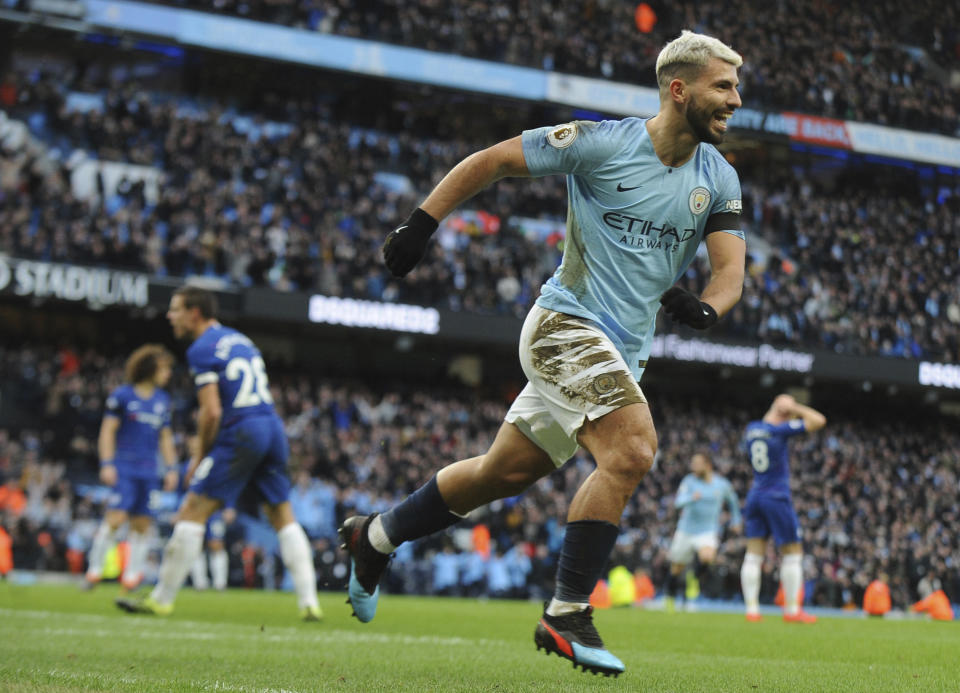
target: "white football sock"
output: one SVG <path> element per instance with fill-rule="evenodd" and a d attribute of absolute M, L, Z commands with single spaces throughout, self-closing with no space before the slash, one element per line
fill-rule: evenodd
<path fill-rule="evenodd" d="M 282 561 L 291 574 L 298 602 L 300 608 L 318 606 L 316 584 L 316 576 L 311 548 L 308 539 L 301 526 L 296 522 L 292 522 L 281 529 L 278 533 Z"/>
<path fill-rule="evenodd" d="M 763 560 L 762 556 L 758 554 L 746 553 L 741 570 L 741 583 L 747 614 L 759 614 L 759 597 L 761 582 L 761 569 Z"/>
<path fill-rule="evenodd" d="M 190 574 L 193 587 L 198 590 L 206 590 L 209 586 L 209 581 L 207 571 L 207 557 L 205 552 L 201 551 L 194 562 Z"/>
<path fill-rule="evenodd" d="M 784 596 L 785 612 L 790 615 L 798 614 L 799 608 L 798 598 L 802 583 L 802 554 L 789 554 L 782 557 L 781 566 L 781 580 L 784 592 Z"/>
<path fill-rule="evenodd" d="M 142 532 L 130 531 L 128 538 L 128 556 L 127 563 L 122 576 L 122 583 L 126 586 L 135 587 L 142 579 L 150 544 L 149 540 L 149 536 L 147 532 Z"/>
<path fill-rule="evenodd" d="M 94 536 L 91 548 L 88 554 L 88 569 L 86 573 L 86 578 L 92 581 L 96 581 L 100 579 L 102 575 L 104 561 L 107 553 L 114 543 L 116 531 L 109 526 L 106 521 L 103 521 L 98 528 Z"/>
<path fill-rule="evenodd" d="M 180 521 L 175 524 L 173 533 L 165 548 L 159 572 L 159 581 L 150 596 L 161 605 L 172 604 L 197 556 L 202 550 L 205 528 L 204 524 L 186 521 Z"/>
<path fill-rule="evenodd" d="M 369 540 L 374 549 L 383 554 L 391 554 L 398 548 L 392 544 L 383 527 L 382 519 L 382 515 L 378 515 L 371 521 L 367 532 Z"/>
<path fill-rule="evenodd" d="M 229 564 L 229 560 L 227 552 L 224 548 L 210 553 L 210 572 L 214 589 L 218 590 L 222 590 L 226 589 L 228 584 Z"/>
<path fill-rule="evenodd" d="M 588 607 L 589 603 L 568 602 L 559 600 L 553 597 L 547 607 L 546 613 L 551 616 L 560 616 L 581 611 Z"/>

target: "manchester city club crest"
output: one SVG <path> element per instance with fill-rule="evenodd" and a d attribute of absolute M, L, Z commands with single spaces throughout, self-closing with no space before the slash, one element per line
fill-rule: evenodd
<path fill-rule="evenodd" d="M 558 126 L 548 133 L 547 140 L 554 148 L 561 149 L 571 146 L 578 135 L 578 127 L 576 123 L 570 123 Z"/>
<path fill-rule="evenodd" d="M 711 198 L 710 192 L 705 188 L 701 186 L 692 190 L 689 197 L 689 207 L 691 212 L 696 215 L 702 214 L 709 206 Z"/>
<path fill-rule="evenodd" d="M 601 374 L 595 378 L 593 385 L 597 393 L 601 395 L 605 395 L 613 391 L 617 385 L 617 381 L 615 376 L 610 374 Z"/>

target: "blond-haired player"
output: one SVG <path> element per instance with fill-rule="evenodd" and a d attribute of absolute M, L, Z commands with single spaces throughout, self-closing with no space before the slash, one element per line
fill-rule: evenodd
<path fill-rule="evenodd" d="M 736 172 L 712 145 L 723 142 L 729 117 L 742 104 L 737 90 L 740 56 L 716 39 L 686 32 L 665 47 L 657 62 L 661 109 L 654 118 L 596 122 L 580 121 L 530 130 L 472 155 L 453 168 L 405 222 L 387 236 L 383 249 L 386 266 L 399 278 L 418 264 L 440 219 L 488 185 L 506 176 L 566 175 L 569 197 L 567 235 L 562 263 L 545 285 L 526 319 L 520 339 L 520 361 L 529 382 L 512 405 L 489 451 L 452 464 L 386 514 L 349 518 L 339 532 L 352 561 L 349 595 L 357 617 L 366 622 L 375 616 L 381 578 L 390 553 L 401 543 L 444 529 L 475 508 L 519 493 L 566 462 L 583 445 L 598 464 L 576 493 L 569 508 L 554 597 L 547 604 L 535 630 L 535 644 L 597 674 L 618 675 L 625 665 L 605 647 L 592 621 L 589 599 L 616 540 L 623 508 L 652 464 L 658 441 L 647 402 L 638 383 L 651 350 L 655 319 L 661 304 L 674 320 L 701 330 L 710 327 L 739 300 L 743 285 L 745 244 L 740 227 L 741 194 Z M 700 296 L 674 286 L 704 242 L 712 264 L 712 277 Z"/>

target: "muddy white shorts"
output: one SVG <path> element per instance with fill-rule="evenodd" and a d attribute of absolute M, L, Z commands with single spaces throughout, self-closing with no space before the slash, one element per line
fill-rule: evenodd
<path fill-rule="evenodd" d="M 594 322 L 585 319 L 553 311 L 534 305 L 525 320 L 520 339 L 520 361 L 528 382 L 508 411 L 505 420 L 515 425 L 550 456 L 557 468 L 562 465 L 578 450 L 577 434 L 586 420 L 594 420 L 624 406 L 634 403 L 646 403 L 645 397 L 622 356 L 612 342 Z"/>

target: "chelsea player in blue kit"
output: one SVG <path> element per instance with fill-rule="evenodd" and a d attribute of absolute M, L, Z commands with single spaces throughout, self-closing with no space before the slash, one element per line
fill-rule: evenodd
<path fill-rule="evenodd" d="M 199 409 L 197 416 L 199 445 L 187 471 L 188 492 L 179 509 L 172 535 L 165 548 L 157 585 L 143 601 L 117 600 L 118 607 L 133 612 L 166 615 L 172 612 L 175 597 L 202 548 L 206 522 L 221 507 L 233 507 L 244 488 L 252 486 L 264 502 L 268 519 L 277 532 L 282 561 L 292 577 L 302 619 L 315 621 L 321 618 L 316 591 L 316 579 L 311 549 L 305 533 L 295 519 L 288 499 L 291 486 L 286 467 L 289 451 L 283 425 L 274 408 L 264 361 L 257 347 L 245 335 L 216 321 L 216 301 L 212 293 L 189 284 L 173 292 L 167 316 L 176 337 L 192 339 L 186 355 L 197 390 Z"/>
<path fill-rule="evenodd" d="M 614 547 L 624 506 L 652 464 L 658 442 L 650 412 L 638 382 L 650 353 L 656 315 L 661 305 L 674 320 L 701 330 L 710 327 L 740 299 L 744 273 L 745 244 L 740 225 L 741 197 L 737 174 L 713 145 L 724 140 L 729 116 L 742 104 L 737 90 L 740 55 L 714 38 L 685 32 L 661 51 L 656 67 L 661 109 L 652 119 L 570 123 L 531 130 L 472 155 L 453 168 L 405 222 L 387 236 L 382 252 L 392 275 L 402 278 L 419 262 L 440 219 L 488 185 L 507 176 L 565 175 L 568 189 L 567 232 L 562 263 L 545 285 L 524 323 L 520 341 L 520 361 L 529 382 L 513 404 L 487 453 L 451 464 L 387 513 L 350 517 L 340 529 L 341 542 L 352 558 L 348 594 L 357 618 L 365 622 L 375 617 L 381 579 L 391 552 L 401 543 L 447 528 L 481 505 L 519 493 L 566 462 L 583 445 L 598 465 L 577 492 L 569 508 L 554 597 L 548 602 L 534 632 L 535 644 L 597 674 L 620 675 L 625 665 L 606 649 L 594 625 L 588 601 Z M 712 265 L 711 279 L 699 297 L 673 284 L 682 276 L 703 241 Z"/>
<path fill-rule="evenodd" d="M 747 548 L 741 571 L 741 580 L 748 621 L 760 621 L 759 602 L 762 563 L 768 539 L 772 536 L 782 555 L 780 574 L 784 592 L 784 621 L 795 623 L 814 623 L 817 618 L 801 610 L 798 597 L 802 584 L 802 536 L 792 502 L 789 482 L 788 439 L 794 436 L 819 430 L 827 423 L 823 413 L 797 402 L 791 395 L 782 394 L 775 398 L 762 420 L 750 422 L 745 429 L 743 444 L 754 472 L 754 482 L 747 496 L 744 513 Z"/>
<path fill-rule="evenodd" d="M 715 560 L 720 536 L 720 514 L 724 503 L 729 508 L 731 528 L 739 528 L 741 517 L 738 498 L 729 481 L 714 472 L 711 457 L 700 451 L 692 456 L 690 465 L 691 473 L 684 477 L 679 487 L 674 503 L 681 513 L 669 551 L 669 558 L 671 563 L 667 591 L 668 608 L 672 608 L 672 598 L 678 591 L 685 593 L 685 581 L 680 580 L 689 564 L 696 558 L 697 564 L 696 574 L 702 583 L 707 569 Z"/>
<path fill-rule="evenodd" d="M 126 590 L 136 589 L 142 579 L 149 547 L 149 532 L 154 516 L 151 504 L 153 494 L 161 488 L 161 475 L 158 463 L 158 449 L 165 463 L 164 487 L 171 491 L 177 482 L 176 454 L 171 427 L 171 404 L 169 395 L 163 390 L 170 378 L 173 360 L 173 355 L 160 345 L 147 344 L 134 351 L 125 363 L 125 383 L 111 392 L 107 399 L 98 439 L 101 481 L 112 488 L 105 517 L 95 535 L 88 557 L 85 588 L 90 589 L 101 580 L 105 556 L 114 543 L 117 530 L 129 519 L 128 559 L 120 580 Z"/>

